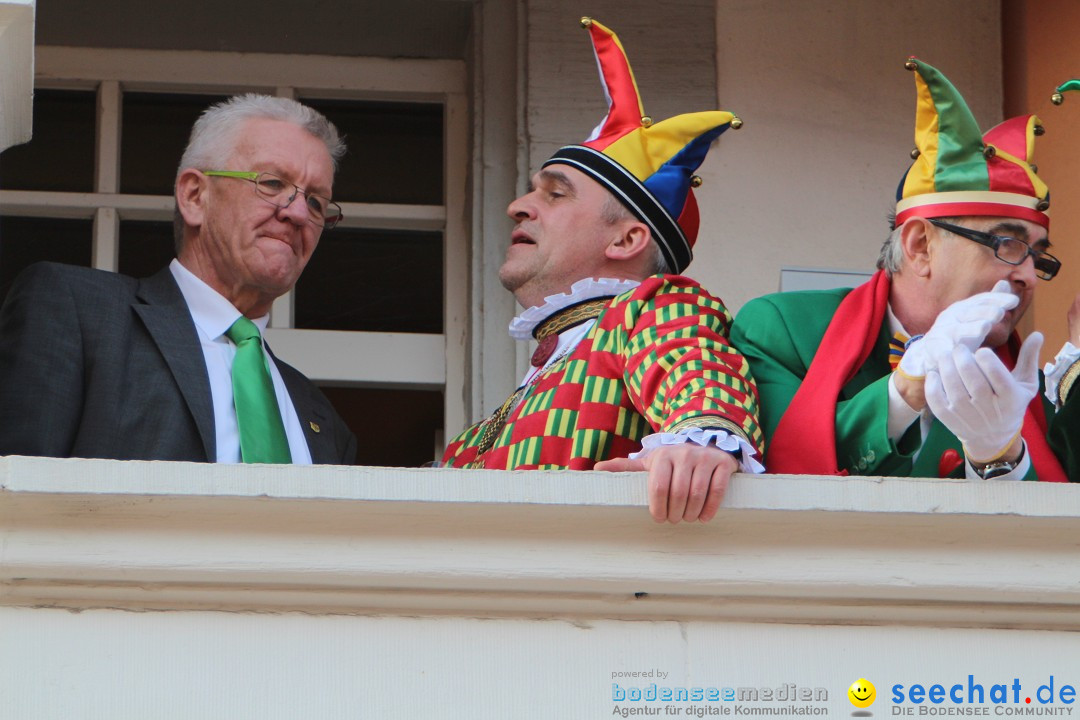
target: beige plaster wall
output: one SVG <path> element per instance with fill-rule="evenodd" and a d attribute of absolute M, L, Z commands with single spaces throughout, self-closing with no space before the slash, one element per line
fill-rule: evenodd
<path fill-rule="evenodd" d="M 606 114 L 607 109 L 588 34 L 578 23 L 583 14 L 594 17 L 617 33 L 630 60 L 646 112 L 657 120 L 679 113 L 716 108 L 716 0 L 681 0 L 661 5 L 645 0 L 597 0 L 587 3 L 568 0 L 529 3 L 527 15 L 528 48 L 526 69 L 525 128 L 528 137 L 530 170 L 534 172 L 559 146 L 583 141 Z"/>
<path fill-rule="evenodd" d="M 1042 0 L 1036 3 L 1008 0 L 1004 6 L 1005 103 L 1008 115 L 1034 112 L 1041 118 L 1047 131 L 1036 146 L 1036 160 L 1042 177 L 1051 189 L 1051 215 L 1050 238 L 1053 245 L 1052 251 L 1062 262 L 1062 271 L 1052 282 L 1039 284 L 1038 293 L 1027 318 L 1029 329 L 1037 328 L 1046 335 L 1042 359 L 1049 361 L 1067 339 L 1080 344 L 1080 338 L 1067 336 L 1066 313 L 1080 289 L 1080 243 L 1076 239 L 1080 224 L 1080 155 L 1076 142 L 1080 135 L 1080 95 L 1069 93 L 1062 107 L 1054 107 L 1049 100 L 1053 89 L 1067 79 L 1080 77 L 1080 47 L 1063 39 L 1074 37 L 1080 25 L 1080 4 L 1072 0 Z"/>
<path fill-rule="evenodd" d="M 739 133 L 727 133 L 703 170 L 703 235 L 692 274 L 723 296 L 733 311 L 755 296 L 778 289 L 780 267 L 789 266 L 871 270 L 887 231 L 886 216 L 894 207 L 896 186 L 909 164 L 914 132 L 915 94 L 913 75 L 902 67 L 905 59 L 913 54 L 941 69 L 964 95 L 984 130 L 1002 119 L 1000 12 L 997 0 L 915 0 L 899 3 L 882 0 L 717 0 L 717 55 L 719 95 L 722 108 L 736 110 L 747 123 Z"/>

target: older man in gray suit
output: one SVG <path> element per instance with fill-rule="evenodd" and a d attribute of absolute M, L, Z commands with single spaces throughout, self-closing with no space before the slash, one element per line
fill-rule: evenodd
<path fill-rule="evenodd" d="M 261 339 L 273 300 L 292 288 L 317 245 L 321 232 L 341 219 L 340 207 L 330 200 L 336 162 L 345 150 L 336 130 L 321 114 L 292 100 L 245 94 L 209 108 L 196 122 L 175 182 L 177 259 L 154 276 L 140 280 L 97 270 L 45 263 L 29 267 L 14 284 L 0 314 L 0 454 L 232 462 L 352 463 L 356 440 L 326 399 L 301 373 L 275 358 Z"/>

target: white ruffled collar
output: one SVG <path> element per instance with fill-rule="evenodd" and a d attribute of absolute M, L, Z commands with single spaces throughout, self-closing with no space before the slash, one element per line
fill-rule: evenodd
<path fill-rule="evenodd" d="M 528 308 L 512 320 L 509 327 L 510 336 L 517 340 L 530 340 L 535 327 L 560 310 L 585 301 L 607 296 L 616 296 L 640 286 L 640 281 L 623 279 L 603 278 L 585 278 L 574 283 L 569 293 L 562 293 L 546 297 L 543 304 Z"/>

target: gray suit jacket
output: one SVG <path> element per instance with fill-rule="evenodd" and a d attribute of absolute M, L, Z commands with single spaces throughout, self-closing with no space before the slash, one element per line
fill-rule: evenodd
<path fill-rule="evenodd" d="M 197 331 L 186 304 L 168 268 L 142 281 L 110 272 L 42 262 L 27 269 L 17 278 L 0 312 L 0 455 L 207 461 L 216 459 L 216 442 L 211 391 Z M 296 409 L 315 463 L 349 464 L 354 460 L 357 441 L 322 393 L 298 371 L 274 357 Z"/>

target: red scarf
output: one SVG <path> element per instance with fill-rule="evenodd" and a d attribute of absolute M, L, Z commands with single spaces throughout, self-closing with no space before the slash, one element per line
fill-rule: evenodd
<path fill-rule="evenodd" d="M 878 271 L 871 279 L 848 294 L 840 304 L 824 335 L 801 385 L 773 434 L 766 457 L 766 465 L 770 473 L 791 474 L 848 475 L 847 471 L 839 469 L 836 454 L 835 407 L 841 390 L 854 376 L 869 356 L 878 338 L 888 302 L 891 282 L 883 271 Z M 1022 435 L 1040 481 L 1068 482 L 1065 472 L 1046 440 L 1047 421 L 1041 399 L 1037 394 L 1024 413 Z M 1020 340 L 1014 333 L 1007 344 L 997 349 L 997 353 L 1010 369 L 1014 366 Z M 862 345 L 854 344 L 860 336 Z"/>

